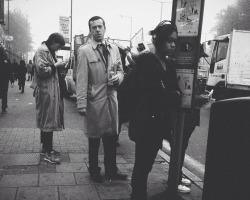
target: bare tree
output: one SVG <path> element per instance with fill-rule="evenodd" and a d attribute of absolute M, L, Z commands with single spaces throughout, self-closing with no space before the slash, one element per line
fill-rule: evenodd
<path fill-rule="evenodd" d="M 250 22 L 249 24 L 250 18 L 250 0 L 237 0 L 237 2 L 233 5 L 228 6 L 227 8 L 220 11 L 217 15 L 217 21 L 215 25 L 212 29 L 212 30 L 216 36 L 231 33 L 229 32 L 233 29 L 244 30 L 250 30 Z"/>
<path fill-rule="evenodd" d="M 31 51 L 32 49 L 32 39 L 30 31 L 30 24 L 27 17 L 19 10 L 13 10 L 15 11 L 10 11 L 9 16 L 9 26 L 10 30 L 9 31 L 9 35 L 13 36 L 14 40 L 9 43 L 12 45 L 12 52 L 16 54 L 23 53 L 27 53 Z M 6 27 L 8 27 L 8 20 L 7 22 Z M 7 15 L 6 18 L 7 20 Z"/>

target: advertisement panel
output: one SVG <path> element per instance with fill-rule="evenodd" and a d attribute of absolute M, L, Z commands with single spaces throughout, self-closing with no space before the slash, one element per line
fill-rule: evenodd
<path fill-rule="evenodd" d="M 176 17 L 176 24 L 178 28 L 178 35 L 181 36 L 198 36 L 199 23 L 200 17 L 201 4 L 200 0 L 181 0 L 177 2 Z"/>
<path fill-rule="evenodd" d="M 66 43 L 69 43 L 70 33 L 70 17 L 60 16 L 59 19 L 59 33 L 61 33 L 62 34 L 64 38 Z"/>

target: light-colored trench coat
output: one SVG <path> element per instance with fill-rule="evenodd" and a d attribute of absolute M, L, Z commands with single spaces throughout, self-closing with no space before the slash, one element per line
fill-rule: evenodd
<path fill-rule="evenodd" d="M 113 135 L 118 133 L 118 111 L 117 90 L 117 86 L 112 86 L 108 85 L 108 77 L 111 66 L 115 66 L 117 73 L 119 77 L 119 85 L 123 80 L 123 70 L 119 51 L 117 46 L 106 42 L 109 50 L 108 66 L 106 71 L 105 63 L 101 55 L 98 51 L 98 44 L 92 39 L 91 42 L 79 48 L 78 53 L 77 76 L 77 105 L 78 109 L 86 108 L 87 112 L 86 119 L 86 123 L 87 129 L 85 132 L 87 137 L 94 138 L 100 138 L 106 135 Z"/>
<path fill-rule="evenodd" d="M 36 118 L 37 126 L 41 131 L 46 132 L 58 131 L 62 130 L 64 126 L 63 117 L 64 110 L 63 99 L 60 98 L 60 92 L 58 75 L 57 70 L 53 75 L 51 66 L 55 63 L 54 59 L 49 51 L 47 46 L 43 43 L 36 52 L 34 61 L 36 66 L 34 72 L 34 80 L 31 87 L 36 88 L 35 92 L 36 106 Z"/>

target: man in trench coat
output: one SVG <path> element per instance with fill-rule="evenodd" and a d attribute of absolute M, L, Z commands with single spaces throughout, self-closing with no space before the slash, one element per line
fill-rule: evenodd
<path fill-rule="evenodd" d="M 104 40 L 104 36 L 106 31 L 105 22 L 100 16 L 94 16 L 89 21 L 89 28 L 92 38 L 89 43 L 79 48 L 78 53 L 77 76 L 77 104 L 78 110 L 81 115 L 86 116 L 86 128 L 85 133 L 88 138 L 89 144 L 89 170 L 91 178 L 96 182 L 102 182 L 103 178 L 100 174 L 101 169 L 98 165 L 98 151 L 100 143 L 100 139 L 102 138 L 104 149 L 104 163 L 106 176 L 111 179 L 126 179 L 127 175 L 120 173 L 116 165 L 116 139 L 118 132 L 118 113 L 117 86 L 122 82 L 124 74 L 118 47 Z"/>

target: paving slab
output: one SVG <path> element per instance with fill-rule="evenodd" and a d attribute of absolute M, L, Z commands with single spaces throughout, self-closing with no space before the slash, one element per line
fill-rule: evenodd
<path fill-rule="evenodd" d="M 58 188 L 55 186 L 51 186 L 47 187 L 22 187 L 18 189 L 17 197 L 16 200 L 58 200 Z"/>
<path fill-rule="evenodd" d="M 0 199 L 3 200 L 15 200 L 16 192 L 17 192 L 17 188 L 0 188 Z"/>
<path fill-rule="evenodd" d="M 112 184 L 102 184 L 96 185 L 97 191 L 99 194 L 101 199 L 117 199 L 130 198 L 131 190 L 131 188 L 129 184 L 124 184 L 118 183 L 114 184 L 110 183 Z"/>
<path fill-rule="evenodd" d="M 88 154 L 69 154 L 70 161 L 73 163 L 81 163 L 88 162 Z"/>
<path fill-rule="evenodd" d="M 39 186 L 44 186 L 61 185 L 76 185 L 75 179 L 74 178 L 74 174 L 72 173 L 43 173 L 45 174 L 40 174 L 39 181 Z"/>
<path fill-rule="evenodd" d="M 88 169 L 86 164 L 84 163 L 61 163 L 60 165 L 56 165 L 56 171 L 59 172 L 88 172 Z"/>
<path fill-rule="evenodd" d="M 159 173 L 154 172 L 150 172 L 148 176 L 148 183 L 167 183 L 168 179 L 168 175 L 166 173 L 158 172 Z"/>
<path fill-rule="evenodd" d="M 167 189 L 166 185 L 161 183 L 148 183 L 147 186 L 148 190 L 147 188 L 147 193 L 148 199 L 158 199 L 156 198 L 160 199 L 158 200 L 163 199 L 161 200 L 165 199 L 166 197 L 164 198 L 164 193 L 166 193 Z"/>
<path fill-rule="evenodd" d="M 0 187 L 16 187 L 33 186 L 38 186 L 38 174 L 18 174 L 14 175 L 3 175 L 0 181 Z"/>
<path fill-rule="evenodd" d="M 99 200 L 100 198 L 96 189 L 94 185 L 82 185 L 78 186 L 59 186 L 59 192 L 60 200 Z"/>

